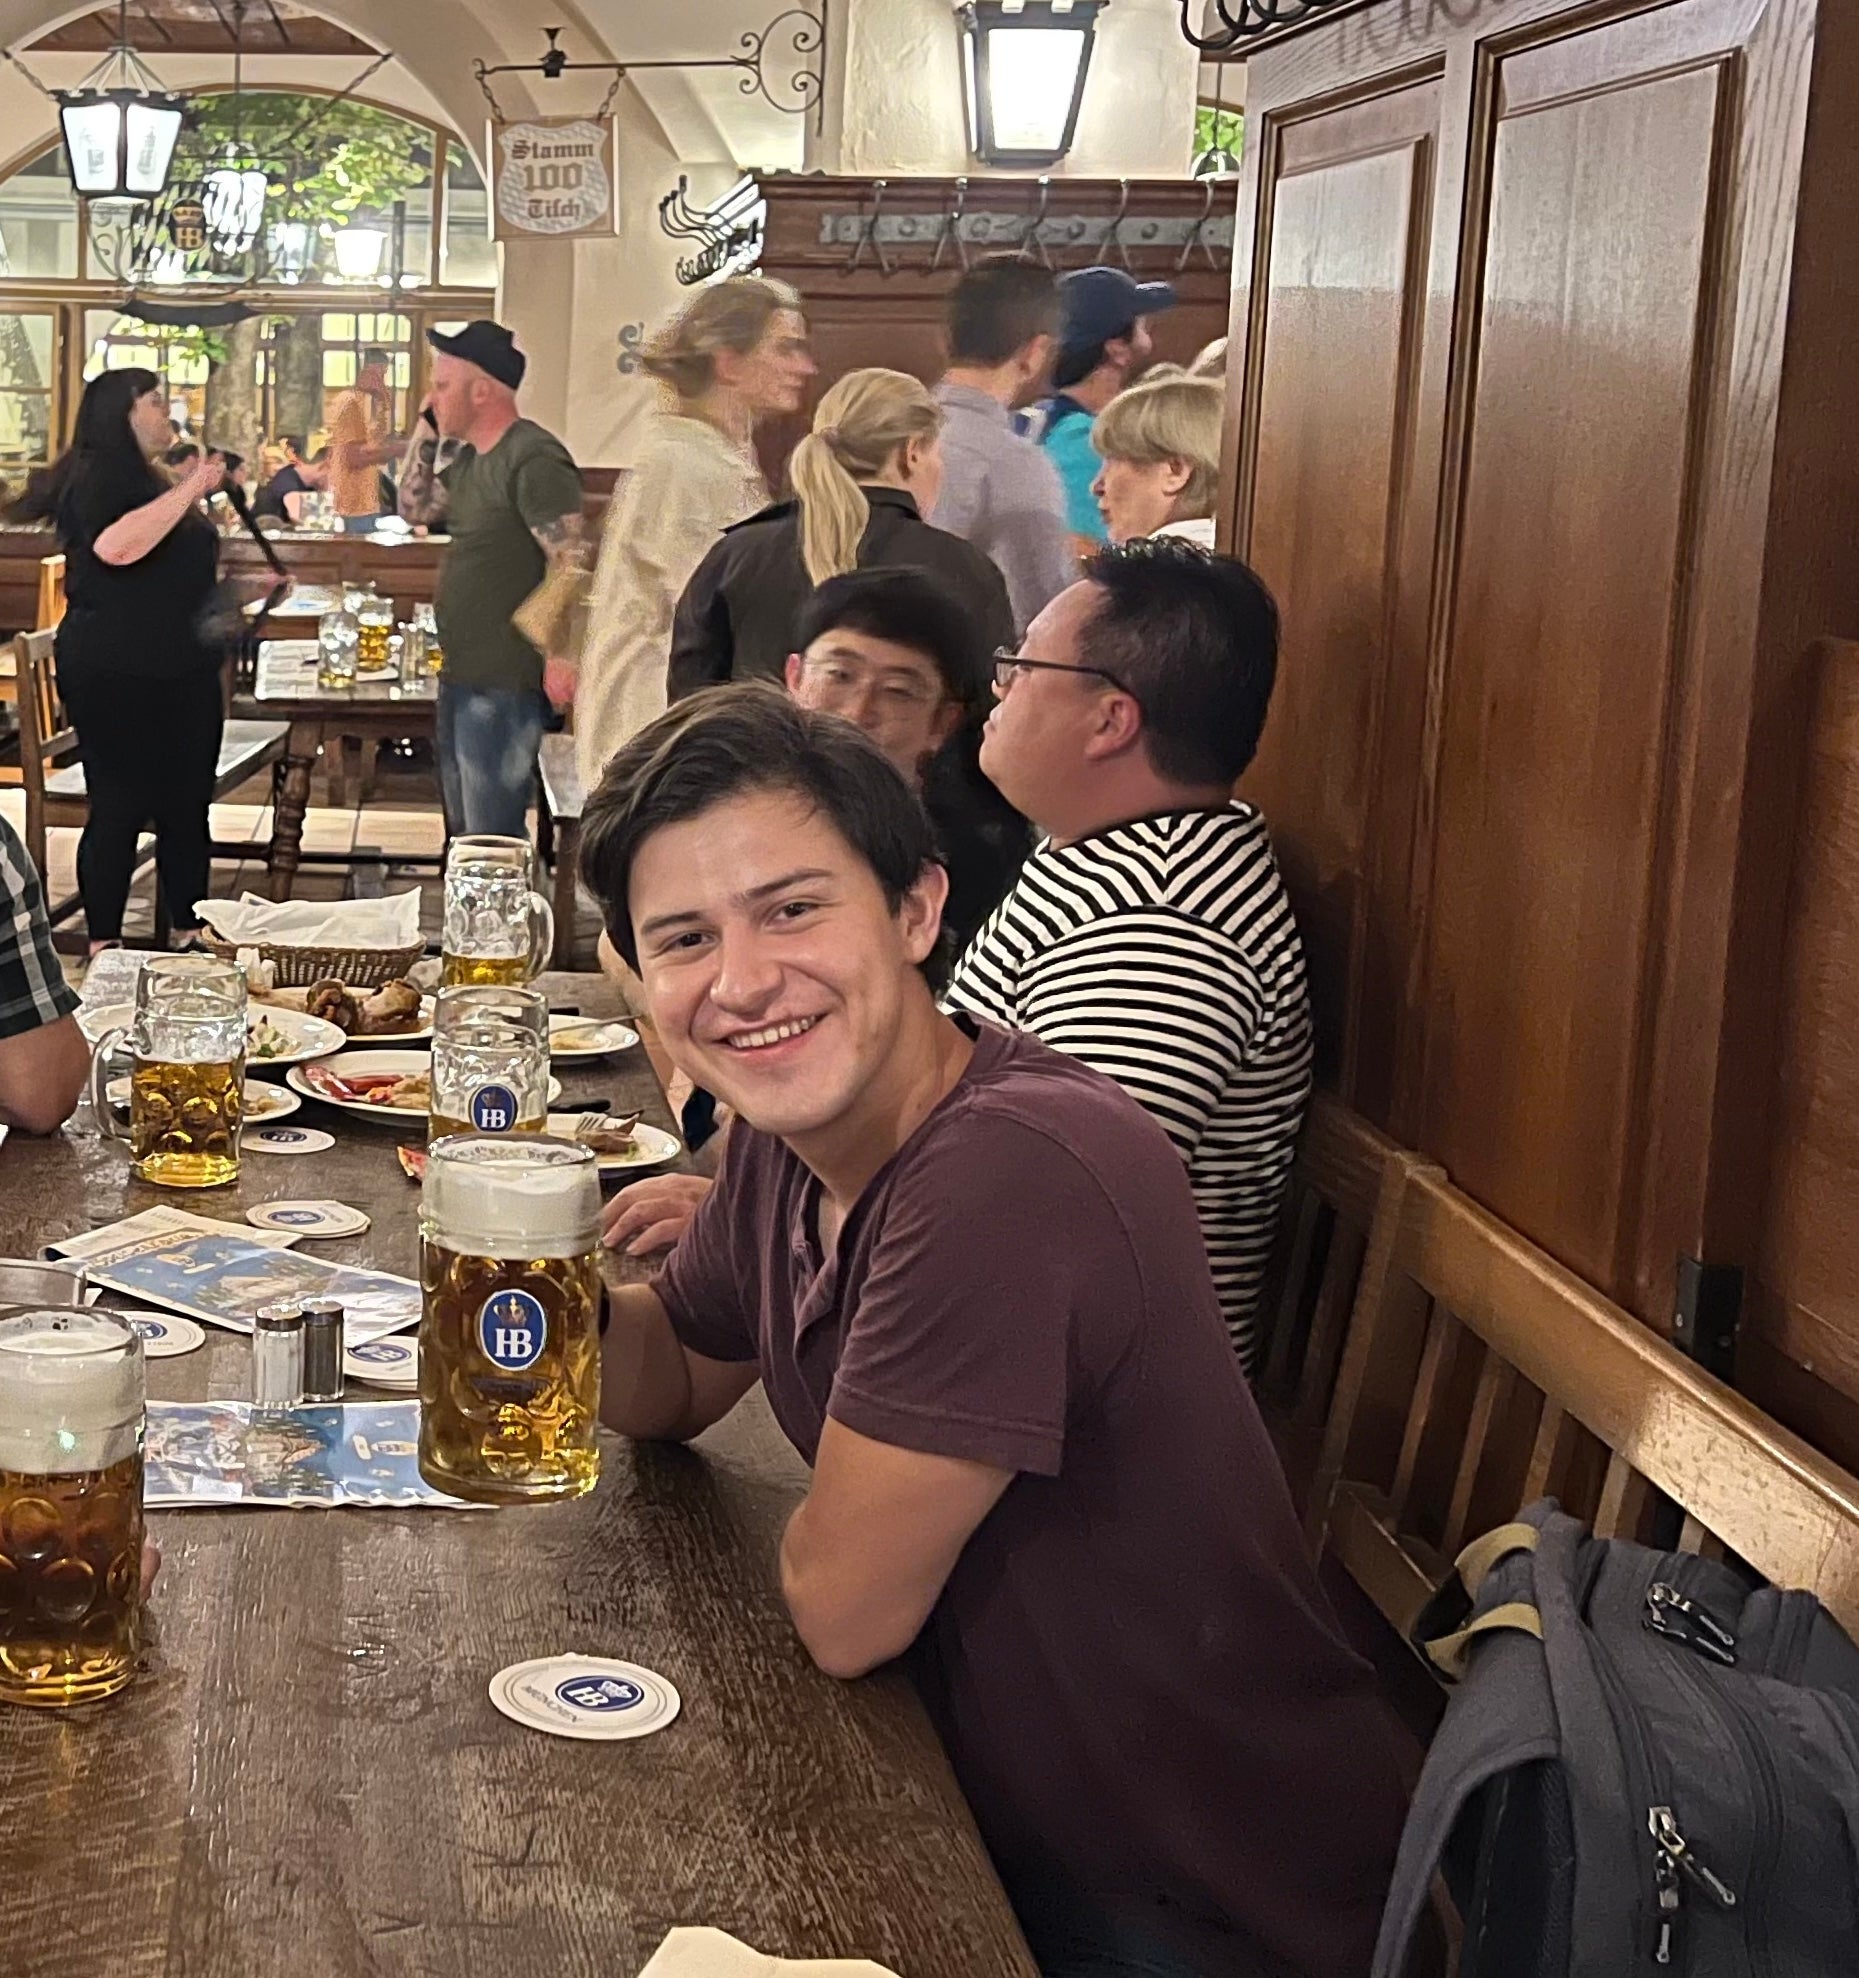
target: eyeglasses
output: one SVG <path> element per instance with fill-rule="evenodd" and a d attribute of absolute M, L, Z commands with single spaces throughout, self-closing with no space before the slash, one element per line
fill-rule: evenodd
<path fill-rule="evenodd" d="M 948 696 L 925 683 L 896 674 L 873 673 L 851 666 L 836 658 L 804 660 L 805 671 L 814 679 L 823 698 L 842 703 L 854 697 L 866 687 L 875 683 L 879 704 L 897 712 L 938 709 Z"/>
<path fill-rule="evenodd" d="M 996 692 L 1004 696 L 1020 673 L 1037 670 L 1056 671 L 1099 677 L 1141 705 L 1140 697 L 1120 677 L 1106 669 L 1087 665 L 1033 660 L 1005 648 L 998 648 L 994 655 Z"/>

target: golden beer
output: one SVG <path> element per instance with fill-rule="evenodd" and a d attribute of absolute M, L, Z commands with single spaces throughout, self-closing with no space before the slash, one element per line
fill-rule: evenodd
<path fill-rule="evenodd" d="M 134 1173 L 142 1180 L 168 1187 L 209 1188 L 238 1179 L 244 1098 L 246 987 L 242 973 L 231 964 L 205 955 L 160 956 L 146 964 L 138 978 L 134 1021 L 129 1029 L 111 1032 L 98 1042 L 90 1076 L 93 1112 L 104 1133 L 130 1142 Z M 125 1049 L 131 1060 L 128 1126 L 124 1127 L 110 1105 L 109 1071 L 113 1060 Z"/>
<path fill-rule="evenodd" d="M 443 953 L 441 986 L 521 986 L 527 983 L 532 972 L 528 953 L 509 955 L 465 955 Z"/>
<path fill-rule="evenodd" d="M 130 1142 L 134 1171 L 139 1178 L 163 1186 L 193 1188 L 220 1186 L 236 1180 L 239 1173 L 239 1138 L 243 1117 L 244 1059 L 191 1063 L 137 1061 L 131 1073 Z"/>
<path fill-rule="evenodd" d="M 468 1500 L 499 1503 L 574 1497 L 593 1489 L 600 1465 L 595 1441 L 600 1375 L 597 1163 L 590 1150 L 547 1138 L 472 1135 L 435 1142 L 430 1152 L 421 1205 L 422 1316 L 419 1335 L 420 1471 L 435 1488 Z"/>
<path fill-rule="evenodd" d="M 429 1117 L 428 1140 L 432 1143 L 445 1138 L 478 1133 L 484 1130 L 469 1120 L 452 1118 L 433 1112 Z M 509 1130 L 516 1133 L 528 1135 L 541 1135 L 547 1130 L 547 1114 L 545 1109 L 533 1117 L 518 1119 Z"/>
<path fill-rule="evenodd" d="M 140 1649 L 140 1571 L 143 1536 L 143 1359 L 140 1339 L 126 1321 L 109 1314 L 69 1309 L 13 1313 L 0 1321 L 0 1700 L 48 1707 L 91 1701 L 121 1690 L 134 1672 Z"/>

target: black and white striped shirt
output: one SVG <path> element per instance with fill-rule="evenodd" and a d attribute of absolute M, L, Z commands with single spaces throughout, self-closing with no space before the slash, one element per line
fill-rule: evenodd
<path fill-rule="evenodd" d="M 1186 1161 L 1217 1290 L 1238 1353 L 1250 1364 L 1262 1276 L 1311 1083 L 1312 1036 L 1303 955 L 1292 911 L 1259 812 L 1238 802 L 1221 810 L 1173 812 L 1128 822 L 1058 850 L 1043 844 L 962 958 L 946 1004 L 1026 1031 L 1114 1079 L 1158 1121 Z"/>

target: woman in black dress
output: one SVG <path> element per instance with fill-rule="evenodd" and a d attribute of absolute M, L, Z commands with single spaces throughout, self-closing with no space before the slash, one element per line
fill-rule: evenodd
<path fill-rule="evenodd" d="M 51 520 L 66 555 L 66 610 L 56 641 L 58 688 L 77 735 L 90 805 L 76 864 L 92 952 L 118 944 L 140 833 L 151 824 L 156 832 L 158 877 L 179 946 L 199 946 L 195 902 L 209 891 L 210 843 L 208 819 L 223 724 L 221 655 L 202 641 L 200 622 L 217 584 L 219 539 L 199 504 L 224 482 L 224 461 L 210 453 L 173 479 L 157 464 L 171 440 L 163 381 L 151 370 L 108 370 L 85 387 L 71 447 L 13 513 L 16 520 Z"/>

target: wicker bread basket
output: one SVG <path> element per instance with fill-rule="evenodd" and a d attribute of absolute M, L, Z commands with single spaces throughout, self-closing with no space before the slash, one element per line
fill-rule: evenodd
<path fill-rule="evenodd" d="M 256 947 L 260 960 L 274 964 L 276 986 L 303 989 L 327 978 L 336 978 L 352 988 L 373 989 L 404 975 L 424 956 L 424 943 L 393 949 L 277 945 L 266 943 L 231 944 L 223 940 L 210 926 L 202 930 L 209 949 L 222 960 L 235 962 L 238 952 Z"/>

